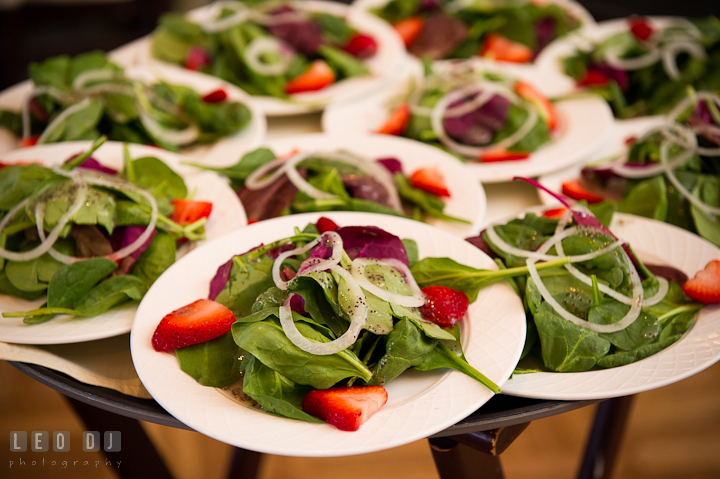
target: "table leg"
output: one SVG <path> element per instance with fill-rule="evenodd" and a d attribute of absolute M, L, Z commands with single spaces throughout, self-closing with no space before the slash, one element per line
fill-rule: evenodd
<path fill-rule="evenodd" d="M 592 430 L 589 437 L 580 471 L 577 479 L 610 479 L 617 456 L 634 396 L 625 396 L 606 400 L 599 404 Z"/>
<path fill-rule="evenodd" d="M 247 450 L 240 448 L 235 448 L 234 451 L 231 465 L 227 477 L 229 479 L 254 479 L 256 478 L 262 456 L 262 454 L 254 451 Z"/>
<path fill-rule="evenodd" d="M 131 479 L 141 477 L 151 477 L 155 479 L 172 479 L 172 476 L 153 444 L 137 420 L 105 411 L 72 398 L 65 397 L 89 431 L 117 431 L 121 431 L 121 450 L 117 452 L 103 452 L 107 460 L 122 464 L 115 470 L 121 479 Z"/>

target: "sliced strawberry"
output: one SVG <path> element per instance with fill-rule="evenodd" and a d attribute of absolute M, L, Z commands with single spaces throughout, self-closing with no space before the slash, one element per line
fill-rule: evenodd
<path fill-rule="evenodd" d="M 481 162 L 486 163 L 508 161 L 513 161 L 524 160 L 530 157 L 530 152 L 515 151 L 511 151 L 500 149 L 490 149 L 492 150 L 487 150 L 482 153 L 480 158 Z"/>
<path fill-rule="evenodd" d="M 648 40 L 654 33 L 654 29 L 647 18 L 642 17 L 638 16 L 631 16 L 628 20 L 629 25 L 631 33 L 639 40 L 644 42 Z"/>
<path fill-rule="evenodd" d="M 638 137 L 633 135 L 626 138 L 624 144 L 629 147 L 631 146 L 637 141 Z"/>
<path fill-rule="evenodd" d="M 392 112 L 390 116 L 385 122 L 380 129 L 378 129 L 376 133 L 394 135 L 401 135 L 409 123 L 410 115 L 410 111 L 409 107 L 406 103 L 402 103 Z"/>
<path fill-rule="evenodd" d="M 488 58 L 500 61 L 504 61 L 518 63 L 525 63 L 531 61 L 533 56 L 532 50 L 526 45 L 510 40 L 503 36 L 497 33 L 492 33 L 487 36 L 479 52 L 479 56 Z"/>
<path fill-rule="evenodd" d="M 436 167 L 427 167 L 416 170 L 410 177 L 410 181 L 413 186 L 427 192 L 439 197 L 450 197 L 450 194 L 440 170 Z"/>
<path fill-rule="evenodd" d="M 222 304 L 206 299 L 200 299 L 188 305 L 171 312 L 162 319 L 155 331 L 152 338 L 153 348 L 157 351 L 168 351 L 211 340 L 228 332 L 235 321 L 235 314 Z"/>
<path fill-rule="evenodd" d="M 605 86 L 609 81 L 609 77 L 603 73 L 597 70 L 593 69 L 588 69 L 583 77 L 577 80 L 576 85 L 582 87 L 586 87 Z"/>
<path fill-rule="evenodd" d="M 557 114 L 553 105 L 550 101 L 531 84 L 523 81 L 518 81 L 515 85 L 515 92 L 521 97 L 535 105 L 539 113 L 548 124 L 550 130 L 554 130 L 557 126 L 558 121 Z"/>
<path fill-rule="evenodd" d="M 424 20 L 420 17 L 411 17 L 398 21 L 392 25 L 403 41 L 406 47 L 410 46 L 417 38 L 420 34 L 424 26 Z"/>
<path fill-rule="evenodd" d="M 171 204 L 176 207 L 169 217 L 173 221 L 181 225 L 189 224 L 193 223 L 201 218 L 206 218 L 211 214 L 212 208 L 212 203 L 208 202 L 183 199 L 178 199 L 171 201 Z"/>
<path fill-rule="evenodd" d="M 322 390 L 314 390 L 308 393 L 303 400 L 302 409 L 307 413 L 321 419 L 343 431 L 355 431 L 386 403 L 388 398 L 387 390 L 380 386 L 354 386 L 352 387 L 339 387 Z"/>
<path fill-rule="evenodd" d="M 335 222 L 330 219 L 326 217 L 321 217 L 316 221 L 316 226 L 320 234 L 324 233 L 328 231 L 333 231 L 339 227 Z"/>
<path fill-rule="evenodd" d="M 424 305 L 420 308 L 420 312 L 423 318 L 444 327 L 451 327 L 458 321 L 464 317 L 468 310 L 469 304 L 468 297 L 462 292 L 443 286 L 438 286 L 435 285 L 422 288 L 426 301 Z"/>
<path fill-rule="evenodd" d="M 706 266 L 704 270 L 697 272 L 694 277 L 686 282 L 683 286 L 683 291 L 695 301 L 700 303 L 707 304 L 720 303 L 720 260 L 711 260 Z"/>
<path fill-rule="evenodd" d="M 357 33 L 350 38 L 348 42 L 343 48 L 344 51 L 360 59 L 366 59 L 374 56 L 377 52 L 378 46 L 376 40 L 372 37 L 368 35 Z"/>
<path fill-rule="evenodd" d="M 30 147 L 36 145 L 39 139 L 39 135 L 28 137 L 19 139 L 19 146 L 22 147 Z"/>
<path fill-rule="evenodd" d="M 210 103 L 219 103 L 225 101 L 227 98 L 227 94 L 224 89 L 220 88 L 208 93 L 202 97 L 203 102 Z"/>
<path fill-rule="evenodd" d="M 211 57 L 207 50 L 199 46 L 191 46 L 186 55 L 184 66 L 187 69 L 195 71 L 201 70 L 211 62 Z"/>
<path fill-rule="evenodd" d="M 559 219 L 563 217 L 567 213 L 568 209 L 564 207 L 560 207 L 558 208 L 554 208 L 546 210 L 543 212 L 542 216 L 551 219 Z"/>
<path fill-rule="evenodd" d="M 584 200 L 590 203 L 595 203 L 600 202 L 604 199 L 600 196 L 587 190 L 577 179 L 562 183 L 562 193 L 568 197 L 580 201 Z"/>
<path fill-rule="evenodd" d="M 323 60 L 316 60 L 310 65 L 306 71 L 286 83 L 285 89 L 286 93 L 291 94 L 303 92 L 314 91 L 322 89 L 334 83 L 336 77 L 334 72 Z"/>

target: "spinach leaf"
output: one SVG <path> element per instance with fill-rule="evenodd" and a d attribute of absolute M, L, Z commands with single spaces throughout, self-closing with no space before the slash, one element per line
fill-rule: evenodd
<path fill-rule="evenodd" d="M 269 148 L 258 148 L 242 156 L 239 162 L 233 165 L 224 168 L 212 167 L 206 165 L 195 163 L 188 163 L 191 165 L 198 168 L 215 172 L 221 175 L 228 177 L 231 181 L 234 190 L 239 190 L 244 184 L 244 180 L 254 171 L 260 167 L 276 158 L 274 153 Z"/>
<path fill-rule="evenodd" d="M 19 262 L 8 261 L 5 267 L 5 272 L 8 280 L 12 286 L 23 292 L 29 293 L 46 290 L 50 281 L 55 273 L 65 265 L 52 258 L 47 252 L 41 256 L 31 261 Z M 57 250 L 66 254 L 71 253 L 72 249 L 68 243 L 64 242 L 58 242 L 54 245 Z"/>
<path fill-rule="evenodd" d="M 4 110 L 0 108 L 0 126 L 8 129 L 12 133 L 19 138 L 22 134 L 22 118 L 20 114 L 9 110 Z"/>
<path fill-rule="evenodd" d="M 91 100 L 82 108 L 69 114 L 62 122 L 56 124 L 47 134 L 44 143 L 52 143 L 62 141 L 70 141 L 96 139 L 100 136 L 96 128 L 102 117 L 104 109 L 104 101 L 100 98 Z"/>
<path fill-rule="evenodd" d="M 636 349 L 653 341 L 658 335 L 660 331 L 660 327 L 659 323 L 655 317 L 641 311 L 639 317 L 631 324 L 623 330 L 611 333 L 600 333 L 599 336 L 607 340 L 616 347 L 622 350 L 629 350 Z M 631 307 L 611 299 L 606 299 L 600 304 L 592 307 L 588 318 L 589 322 L 597 324 L 611 324 L 616 322 L 625 316 Z"/>
<path fill-rule="evenodd" d="M 358 76 L 362 76 L 368 74 L 369 72 L 368 68 L 359 60 L 355 57 L 337 48 L 327 45 L 321 45 L 318 50 L 318 54 L 325 58 L 330 66 L 339 72 L 339 76 L 348 78 Z"/>
<path fill-rule="evenodd" d="M 631 351 L 626 351 L 610 354 L 598 360 L 597 366 L 603 368 L 611 368 L 626 365 L 650 356 L 666 348 L 678 340 L 682 335 L 678 334 L 673 336 L 667 337 L 660 341 L 643 346 Z"/>
<path fill-rule="evenodd" d="M 667 187 L 662 174 L 640 182 L 627 193 L 618 205 L 618 211 L 654 219 L 661 221 L 665 221 L 668 213 L 668 206 Z"/>
<path fill-rule="evenodd" d="M 357 377 L 366 381 L 373 375 L 357 356 L 348 350 L 344 350 L 335 354 L 324 356 L 313 355 L 299 349 L 286 337 L 277 319 L 268 319 L 251 323 L 236 322 L 232 327 L 232 334 L 237 345 L 249 352 L 264 364 L 297 383 L 323 389 L 328 388 L 345 378 Z M 326 342 L 330 340 L 304 322 L 298 321 L 296 325 L 299 331 L 308 339 L 319 342 Z"/>
<path fill-rule="evenodd" d="M 29 66 L 29 76 L 33 83 L 38 86 L 45 85 L 53 86 L 62 90 L 70 90 L 70 84 L 67 73 L 70 65 L 70 57 L 66 55 L 62 55 L 48 59 L 41 63 L 32 62 Z"/>
<path fill-rule="evenodd" d="M 111 273 L 117 268 L 117 264 L 111 260 L 103 258 L 93 258 L 62 266 L 54 275 L 48 285 L 48 307 L 54 307 L 65 308 L 71 306 L 91 289 L 96 284 Z"/>
<path fill-rule="evenodd" d="M 185 198 L 188 192 L 183 178 L 163 162 L 157 158 L 153 157 L 144 157 L 126 162 L 126 169 L 125 173 L 129 181 L 142 188 L 152 192 L 155 197 L 168 199 L 176 199 Z"/>
<path fill-rule="evenodd" d="M 0 294 L 4 294 L 20 298 L 26 300 L 31 301 L 39 298 L 44 295 L 44 289 L 32 292 L 24 291 L 19 289 L 12 284 L 9 280 L 5 271 L 0 271 Z"/>
<path fill-rule="evenodd" d="M 83 316 L 97 316 L 109 310 L 114 307 L 129 301 L 140 301 L 144 296 L 148 289 L 139 278 L 133 275 L 124 275 L 107 278 L 94 287 L 83 296 L 75 302 L 75 309 L 80 312 Z"/>
<path fill-rule="evenodd" d="M 7 211 L 24 199 L 29 196 L 39 187 L 50 180 L 58 180 L 63 179 L 51 170 L 39 165 L 31 164 L 20 166 L 10 166 L 0 169 L 0 210 Z"/>
<path fill-rule="evenodd" d="M 256 359 L 253 355 L 246 353 L 242 362 L 243 374 L 243 392 L 254 399 L 264 409 L 268 412 L 293 419 L 302 420 L 310 422 L 323 422 L 323 421 L 302 411 L 302 402 L 306 394 L 312 390 L 311 387 L 299 385 Z"/>
<path fill-rule="evenodd" d="M 140 255 L 132 269 L 132 273 L 140 279 L 146 287 L 150 287 L 164 271 L 172 265 L 176 259 L 176 244 L 174 238 L 166 232 L 158 231 L 155 235 L 147 249 Z"/>
<path fill-rule="evenodd" d="M 567 321 L 556 313 L 548 303 L 543 302 L 534 317 L 542 347 L 542 357 L 544 365 L 550 370 L 558 372 L 577 372 L 589 370 L 610 351 L 610 342 L 602 338 L 596 333 Z"/>
<path fill-rule="evenodd" d="M 709 215 L 696 206 L 692 204 L 691 212 L 695 227 L 701 236 L 716 245 L 720 247 L 720 218 L 716 215 Z M 716 177 L 708 177 L 699 182 L 692 192 L 694 196 L 700 198 L 704 203 L 717 208 L 720 204 L 720 176 Z"/>
<path fill-rule="evenodd" d="M 241 379 L 240 360 L 243 351 L 235 344 L 232 334 L 228 332 L 212 340 L 174 350 L 181 369 L 203 386 L 220 388 L 230 386 Z"/>
<path fill-rule="evenodd" d="M 233 262 L 228 282 L 223 290 L 217 296 L 216 301 L 224 305 L 233 311 L 238 318 L 251 314 L 253 305 L 257 297 L 269 288 L 274 286 L 271 271 L 273 261 L 266 255 L 251 260 L 247 255 L 233 257 Z"/>

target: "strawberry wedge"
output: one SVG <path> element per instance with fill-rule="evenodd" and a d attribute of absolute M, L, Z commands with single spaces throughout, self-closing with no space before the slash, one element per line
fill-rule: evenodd
<path fill-rule="evenodd" d="M 306 71 L 289 81 L 286 85 L 285 89 L 286 93 L 291 94 L 320 90 L 334 83 L 336 78 L 335 73 L 323 60 L 316 60 L 310 65 Z"/>
<path fill-rule="evenodd" d="M 395 30 L 401 38 L 406 47 L 410 46 L 417 38 L 420 34 L 424 26 L 424 20 L 419 17 L 412 17 L 398 21 L 392 25 Z"/>
<path fill-rule="evenodd" d="M 479 56 L 492 59 L 498 61 L 503 61 L 515 63 L 525 63 L 531 61 L 533 56 L 532 50 L 525 45 L 511 40 L 497 33 L 489 34 L 479 52 Z"/>
<path fill-rule="evenodd" d="M 423 288 L 422 291 L 425 297 L 425 304 L 420 308 L 420 312 L 423 318 L 444 327 L 451 327 L 458 321 L 464 317 L 468 310 L 469 306 L 469 301 L 467 296 L 462 292 L 443 286 L 434 285 Z"/>
<path fill-rule="evenodd" d="M 376 132 L 380 134 L 399 135 L 403 133 L 409 122 L 410 116 L 410 111 L 409 106 L 405 103 L 401 103 L 392 113 L 382 126 Z"/>
<path fill-rule="evenodd" d="M 170 202 L 175 208 L 171 214 L 170 219 L 181 225 L 191 224 L 200 219 L 209 217 L 212 211 L 212 203 L 208 202 L 184 199 L 177 199 Z"/>
<path fill-rule="evenodd" d="M 208 341 L 218 337 L 228 332 L 235 321 L 235 314 L 224 305 L 208 299 L 200 299 L 170 313 L 163 318 L 153 334 L 152 341 L 153 348 L 157 351 L 168 351 Z"/>
<path fill-rule="evenodd" d="M 691 279 L 686 282 L 683 286 L 683 291 L 695 301 L 704 304 L 709 304 L 720 303 L 720 260 L 712 260 L 706 266 L 704 270 L 700 271 Z"/>
<path fill-rule="evenodd" d="M 319 418 L 343 431 L 355 431 L 386 403 L 388 398 L 387 390 L 380 386 L 354 386 L 352 387 L 340 387 L 321 390 L 313 390 L 306 395 L 302 404 L 302 410 L 311 415 Z"/>
<path fill-rule="evenodd" d="M 557 126 L 558 120 L 557 114 L 553 105 L 550 101 L 531 84 L 523 81 L 518 81 L 515 85 L 515 90 L 518 95 L 531 103 L 537 108 L 538 112 L 547 123 L 550 130 L 554 130 Z"/>
<path fill-rule="evenodd" d="M 562 184 L 562 191 L 563 195 L 578 201 L 586 200 L 589 203 L 596 203 L 600 202 L 604 199 L 600 196 L 587 190 L 578 180 L 572 180 Z"/>
<path fill-rule="evenodd" d="M 485 163 L 509 161 L 515 161 L 528 159 L 530 156 L 530 152 L 513 151 L 498 149 L 491 149 L 482 153 L 480 157 L 481 162 Z"/>
<path fill-rule="evenodd" d="M 416 170 L 410 177 L 410 182 L 415 187 L 439 197 L 450 197 L 450 194 L 444 179 L 441 173 L 437 167 L 427 167 Z"/>

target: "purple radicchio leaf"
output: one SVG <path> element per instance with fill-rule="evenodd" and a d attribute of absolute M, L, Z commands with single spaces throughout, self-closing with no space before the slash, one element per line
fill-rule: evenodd
<path fill-rule="evenodd" d="M 477 236 L 471 237 L 464 239 L 468 242 L 472 244 L 493 259 L 500 258 L 489 246 L 483 237 L 485 230 L 482 230 Z"/>
<path fill-rule="evenodd" d="M 317 264 L 322 260 L 328 259 L 332 255 L 333 245 L 329 240 L 327 235 L 322 235 L 319 243 L 311 249 L 308 256 L 301 264 L 297 272 L 297 276 L 304 275 L 309 268 Z"/>
<path fill-rule="evenodd" d="M 320 27 L 316 22 L 299 20 L 283 21 L 272 24 L 268 27 L 269 33 L 286 43 L 300 53 L 310 56 L 315 55 L 323 42 L 322 32 Z M 272 12 L 273 15 L 285 15 L 295 12 L 292 8 L 287 8 L 279 7 Z"/>
<path fill-rule="evenodd" d="M 242 256 L 264 245 L 262 243 L 241 254 L 235 255 L 232 257 L 225 263 L 219 266 L 215 274 L 211 280 L 209 290 L 208 299 L 215 300 L 220 293 L 225 287 L 229 279 L 230 274 L 232 267 L 234 256 Z M 276 258 L 280 253 L 282 248 L 291 249 L 294 247 L 290 242 L 288 245 L 284 245 L 274 249 L 267 253 L 272 259 Z M 274 258 L 270 255 L 274 252 Z M 286 248 L 289 244 L 291 248 Z"/>
<path fill-rule="evenodd" d="M 391 207 L 390 195 L 386 188 L 376 179 L 372 176 L 358 175 L 342 175 L 341 179 L 351 197 L 366 200 L 386 206 Z"/>
<path fill-rule="evenodd" d="M 290 300 L 290 307 L 292 311 L 303 316 L 307 315 L 306 311 L 304 307 L 305 303 L 304 298 L 299 294 L 293 294 Z"/>
<path fill-rule="evenodd" d="M 393 157 L 387 158 L 380 158 L 375 161 L 380 164 L 386 168 L 391 174 L 399 173 L 403 173 L 402 163 L 398 159 Z"/>
<path fill-rule="evenodd" d="M 534 53 L 535 56 L 539 54 L 553 39 L 555 37 L 556 27 L 555 17 L 546 17 L 534 23 L 534 29 L 536 40 L 536 45 Z"/>
<path fill-rule="evenodd" d="M 448 134 L 457 141 L 469 145 L 482 145 L 490 142 L 495 132 L 501 129 L 505 123 L 509 107 L 509 100 L 499 95 L 494 95 L 490 100 L 480 107 L 464 115 L 456 117 L 444 118 L 443 125 Z M 474 94 L 451 103 L 447 109 L 451 109 L 467 103 L 481 92 Z"/>
<path fill-rule="evenodd" d="M 400 238 L 379 228 L 370 226 L 351 226 L 338 228 L 336 231 L 343 239 L 343 246 L 346 252 L 351 259 L 360 258 L 393 258 L 398 260 L 409 266 L 406 250 Z"/>
<path fill-rule="evenodd" d="M 588 66 L 588 70 L 595 70 L 601 73 L 607 77 L 616 81 L 616 82 L 623 92 L 626 92 L 629 88 L 629 83 L 628 76 L 626 71 L 615 68 L 603 63 L 594 63 Z"/>
<path fill-rule="evenodd" d="M 130 225 L 132 226 L 118 227 L 113 233 L 110 239 L 114 252 L 129 245 L 139 238 L 146 229 L 146 226 Z M 130 271 L 137 260 L 141 255 L 149 246 L 155 236 L 156 232 L 154 229 L 150 236 L 139 248 L 126 257 L 125 271 Z"/>
<path fill-rule="evenodd" d="M 90 170 L 98 171 L 98 172 L 110 175 L 117 175 L 118 171 L 103 165 L 95 159 L 91 157 L 89 157 L 81 163 L 78 167 Z M 81 154 L 75 154 L 66 161 L 69 162 Z"/>

